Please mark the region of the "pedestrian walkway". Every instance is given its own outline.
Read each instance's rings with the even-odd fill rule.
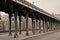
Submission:
[[[34,39],[34,40],[37,40],[36,38],[38,37],[38,40],[40,36],[43,39],[43,37],[46,37],[46,35],[48,35],[48,34],[51,35],[52,34],[53,35],[56,32],[57,34],[60,34],[60,32],[52,31],[50,32],[41,33],[39,34],[39,33],[37,33],[34,36],[31,31],[29,32],[29,36],[27,36],[25,35],[25,32],[22,32],[22,34],[20,34],[18,33],[18,37],[17,38],[14,38],[14,33],[12,33],[12,36],[8,36],[8,33],[4,33],[3,34],[2,33],[0,34],[0,40],[33,40]],[[52,33],[53,33],[53,34]],[[33,39],[32,38],[33,38]]]

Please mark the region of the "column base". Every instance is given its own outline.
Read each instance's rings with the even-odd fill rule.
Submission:
[[[12,33],[9,33],[9,36],[12,36]]]
[[[18,33],[21,34],[21,31]]]
[[[14,38],[17,38],[19,36],[16,34],[15,33]]]
[[[41,33],[41,31],[38,32]]]
[[[29,36],[29,33],[26,33],[26,36]]]
[[[35,34],[35,31],[32,33]]]

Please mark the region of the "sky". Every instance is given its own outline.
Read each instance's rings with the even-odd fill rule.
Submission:
[[[34,5],[50,13],[51,14],[60,14],[60,0],[25,0],[31,3],[34,1]]]

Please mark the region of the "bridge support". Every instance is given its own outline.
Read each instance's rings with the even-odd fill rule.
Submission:
[[[44,19],[43,22],[43,32],[45,32],[44,27]]]
[[[9,22],[10,20],[9,25],[10,23],[9,30],[9,36],[12,36],[11,29],[11,16],[13,12],[13,5],[11,5],[10,7],[9,18]]]
[[[51,23],[51,32],[52,30],[52,21]]]
[[[32,18],[32,31],[34,35],[35,33],[35,18]]]
[[[46,21],[46,19],[44,22],[44,27],[45,33],[47,28]]]
[[[41,31],[41,18],[39,18],[39,34]]]
[[[38,20],[36,18],[36,28],[35,26],[36,30],[35,28],[36,32],[38,32]]]
[[[51,31],[51,24],[49,20],[49,31]]]
[[[21,34],[21,14],[19,14],[19,34]]]
[[[48,32],[48,18],[45,18],[45,31]]]
[[[48,32],[49,27],[48,26],[48,21],[46,21],[46,28],[47,26],[46,31]]]
[[[18,35],[17,34],[17,15],[18,13],[16,9],[15,10],[15,15],[14,13],[15,17],[15,32],[14,37],[15,39]]]
[[[50,32],[51,30],[51,21],[50,23]]]
[[[28,36],[29,35],[28,30],[28,12],[26,15],[26,36]]]
[[[34,33],[33,26],[33,22],[34,22],[32,17],[32,33]]]
[[[11,14],[9,14],[9,26],[10,24],[9,29],[9,36],[12,36],[11,29]]]
[[[47,28],[47,23],[45,19],[44,22],[44,29],[43,27],[44,31],[42,32],[46,32]]]

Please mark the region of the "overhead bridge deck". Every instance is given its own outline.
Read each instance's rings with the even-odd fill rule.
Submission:
[[[11,0],[19,4],[29,8],[38,12],[50,17],[55,19],[58,20],[60,19],[58,19],[54,16],[42,9],[28,2],[24,0]]]

